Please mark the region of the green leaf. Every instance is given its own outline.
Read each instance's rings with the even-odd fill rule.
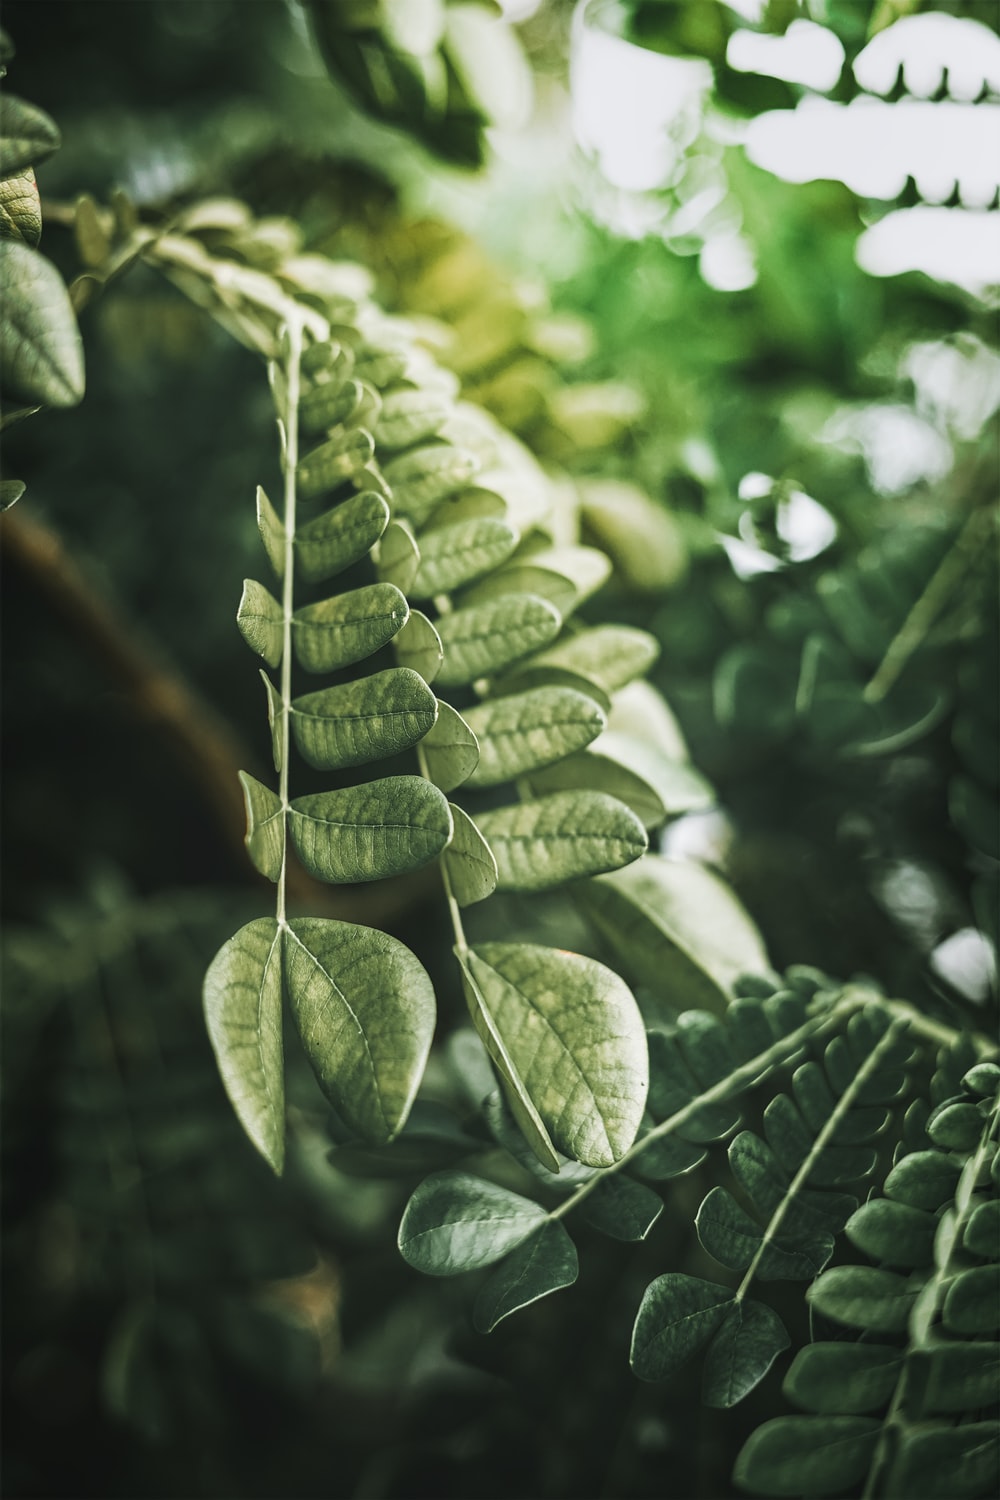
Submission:
[[[353,354],[349,350],[341,349],[337,357],[340,368],[330,379],[316,385],[302,396],[299,408],[299,420],[304,431],[315,433],[333,429],[348,421],[356,411],[363,398],[363,388],[360,382],[347,379],[346,375],[353,364]]]
[[[995,1402],[1000,1378],[1000,1348],[995,1341],[968,1343],[946,1342],[940,1341],[920,1356],[929,1361],[929,1372],[924,1397],[925,1411],[936,1413],[965,1413],[989,1406]]]
[[[284,747],[283,722],[286,711],[280,694],[266,672],[261,669],[260,675],[265,687],[267,702],[268,718],[272,742],[272,756],[275,770],[280,772]]]
[[[573,608],[589,598],[599,590],[611,575],[612,567],[611,559],[601,550],[596,547],[567,544],[533,551],[524,558],[525,563],[559,575],[569,580],[574,586]]]
[[[514,1249],[546,1221],[545,1211],[530,1200],[467,1173],[440,1172],[424,1180],[409,1200],[400,1226],[398,1244],[403,1258],[418,1270],[430,1275],[452,1275],[492,1264]]]
[[[609,729],[642,741],[658,750],[673,764],[687,764],[690,758],[687,746],[675,716],[660,692],[645,679],[636,679],[615,693],[609,720]]]
[[[335,436],[306,455],[297,465],[297,481],[300,498],[304,500],[312,499],[334,489],[367,465],[374,454],[374,441],[370,433],[361,427],[337,431]]]
[[[511,594],[522,593],[533,594],[546,600],[554,606],[562,618],[566,618],[572,611],[577,601],[577,592],[571,580],[558,573],[531,563],[515,562],[480,579],[463,590],[459,601],[462,607],[471,607],[487,603]]]
[[[389,521],[389,506],[382,496],[373,491],[363,491],[323,514],[299,526],[294,542],[297,565],[303,578],[310,582],[322,581],[336,575],[364,557],[385,532]]]
[[[633,1328],[630,1361],[633,1372],[640,1380],[662,1381],[677,1371],[703,1346],[721,1326],[733,1301],[733,1292],[728,1288],[681,1273],[671,1272],[656,1278],[645,1290]]]
[[[887,1477],[887,1493],[927,1500],[962,1500],[994,1494],[1000,1469],[1000,1435],[995,1420],[958,1425],[928,1423],[902,1431],[894,1461]]]
[[[555,1291],[573,1284],[578,1277],[578,1259],[575,1246],[560,1221],[545,1222],[516,1248],[491,1275],[479,1290],[473,1309],[473,1324],[480,1333],[489,1333],[506,1317]]]
[[[256,493],[256,509],[258,530],[266,552],[277,577],[283,579],[285,568],[285,555],[286,535],[283,524],[263,488],[258,485]]]
[[[664,1210],[663,1199],[648,1187],[620,1174],[614,1174],[603,1179],[582,1203],[580,1211],[583,1218],[592,1226],[612,1238],[627,1242],[643,1241]]]
[[[965,1249],[980,1257],[993,1260],[1000,1258],[1000,1200],[993,1199],[979,1204],[973,1211],[964,1229],[963,1242]]]
[[[365,882],[399,874],[422,867],[440,854],[453,834],[450,806],[441,792],[419,776],[392,776],[358,786],[296,798],[292,803],[289,822],[293,841],[307,872],[329,883]]]
[[[26,486],[22,480],[5,480],[0,482],[0,513],[7,510],[17,502],[25,494]]]
[[[890,1171],[885,1181],[884,1190],[887,1197],[916,1208],[934,1212],[954,1196],[961,1171],[961,1164],[938,1150],[912,1152],[903,1157]]]
[[[753,1132],[747,1130],[739,1133],[730,1144],[728,1152],[730,1166],[737,1181],[761,1212],[772,1214],[787,1200],[785,1224],[788,1230],[805,1234],[839,1233],[857,1205],[857,1199],[849,1194],[800,1190],[792,1200],[787,1197],[792,1174],[785,1171],[771,1147]]]
[[[281,1024],[282,978],[280,934],[276,920],[261,918],[246,925],[224,944],[210,965],[204,981],[203,1000],[208,1031],[226,1091],[243,1128],[261,1155],[279,1175],[284,1163],[284,1096],[282,1031]]]
[[[555,637],[561,627],[561,619],[554,607],[536,596],[513,594],[487,604],[453,612],[438,619],[438,630],[444,650],[444,663],[439,674],[442,684],[453,686],[465,685],[478,678],[494,674]]]
[[[932,1112],[925,1125],[926,1132],[931,1141],[942,1150],[972,1151],[978,1143],[983,1129],[983,1119],[976,1105],[970,1102],[949,1100],[940,1105]]]
[[[1000,1265],[993,1264],[964,1270],[949,1285],[945,1298],[942,1314],[944,1325],[950,1332],[962,1335],[995,1334],[1000,1328]]]
[[[406,622],[394,638],[393,645],[397,660],[400,665],[415,670],[428,684],[437,678],[444,660],[443,647],[437,631],[431,621],[421,611],[411,610]]]
[[[511,554],[518,542],[518,533],[506,521],[492,518],[477,518],[422,533],[419,568],[411,582],[411,592],[415,598],[431,598],[438,594],[447,593],[462,584],[496,567]]]
[[[245,772],[239,771],[239,779],[243,789],[247,820],[246,847],[255,866],[266,878],[277,882],[281,871],[285,845],[283,812],[280,798],[269,788]]]
[[[467,710],[466,719],[479,741],[479,763],[469,780],[470,786],[485,787],[511,780],[559,760],[584,746],[601,733],[607,721],[598,704],[584,694],[565,687],[544,687],[527,692],[489,701]]]
[[[304,918],[291,921],[284,946],[288,994],[303,1045],[322,1088],[350,1129],[372,1142],[391,1140],[406,1121],[426,1064],[435,1027],[436,1009],[433,986],[421,964],[402,943],[382,932],[348,923]]]
[[[450,804],[454,823],[453,837],[443,855],[452,893],[459,906],[463,908],[489,897],[497,887],[497,865],[491,850],[471,818],[457,804]]]
[[[368,657],[394,637],[405,625],[409,616],[409,609],[404,595],[390,583],[376,583],[297,609],[292,618],[293,640],[298,661],[305,670],[316,673],[330,672]]]
[[[413,449],[393,459],[383,466],[384,476],[392,491],[394,510],[408,516],[418,528],[440,502],[464,487],[479,468],[479,461],[472,453],[447,444],[437,444]]]
[[[639,857],[647,847],[646,831],[630,809],[601,793],[565,792],[484,812],[478,817],[478,826],[495,854],[500,889],[535,891],[549,889],[575,879],[616,868]]]
[[[392,583],[404,593],[409,593],[420,564],[420,549],[411,527],[406,520],[394,520],[389,523],[380,542],[377,563],[377,574],[381,581]]]
[[[629,627],[608,625],[594,627],[566,637],[547,650],[539,652],[510,675],[510,685],[528,685],[535,680],[545,680],[549,671],[564,671],[593,684],[610,695],[647,671],[659,655],[659,647],[654,637],[646,632]]]
[[[502,1042],[508,1063],[558,1149],[570,1157],[591,1166],[608,1166],[620,1158],[633,1142],[641,1121],[648,1084],[646,1037],[635,998],[617,975],[596,961],[565,951],[518,943],[488,943],[470,951],[466,962],[492,1027]]]
[[[0,177],[8,178],[44,160],[60,147],[61,141],[60,131],[49,116],[35,106],[11,94],[5,93],[0,97]]]
[[[244,584],[237,616],[237,624],[246,643],[274,669],[280,664],[283,651],[283,608],[270,592],[255,580],[247,579]]]
[[[837,1266],[825,1272],[807,1291],[807,1301],[822,1315],[840,1323],[878,1333],[900,1333],[906,1329],[910,1313],[919,1291],[909,1280],[893,1272],[869,1266]]]
[[[39,194],[33,170],[29,167],[23,171],[0,181],[0,235],[15,238],[32,247],[36,246],[40,238],[42,225]]]
[[[868,1472],[882,1425],[879,1420],[860,1416],[826,1416],[816,1417],[780,1417],[764,1422],[751,1435],[736,1461],[733,1482],[742,1489],[775,1500],[779,1497],[837,1495],[857,1485]]]
[[[780,1318],[769,1306],[754,1300],[746,1300],[727,1309],[724,1321],[710,1344],[703,1369],[703,1398],[709,1407],[728,1409],[742,1401],[766,1375],[778,1354],[790,1346],[790,1338]]]
[[[587,787],[612,795],[630,807],[648,830],[658,827],[667,817],[712,805],[716,799],[708,783],[688,764],[671,762],[656,749],[632,737],[606,731],[587,749],[532,777],[532,788],[540,792]]]
[[[384,397],[382,409],[375,427],[375,436],[380,447],[395,449],[408,447],[435,435],[455,410],[453,401],[436,389],[417,389],[395,390]]]
[[[445,701],[439,699],[437,719],[423,741],[422,751],[429,779],[443,791],[448,792],[468,781],[478,764],[480,752],[476,736],[464,718]]]
[[[747,1268],[765,1240],[765,1231],[736,1201],[723,1186],[715,1186],[702,1202],[696,1220],[697,1233],[705,1250],[721,1264],[732,1270],[743,1270]],[[767,1241],[754,1273],[760,1280],[794,1279],[811,1280],[824,1268],[834,1250],[833,1235],[820,1233],[804,1243],[789,1240],[788,1236]]]
[[[438,707],[434,694],[418,674],[406,668],[391,668],[351,682],[295,698],[292,703],[291,726],[299,751],[310,765],[318,769],[332,769],[363,764],[402,752],[421,740],[434,725]]]
[[[36,251],[19,241],[3,238],[0,242],[0,386],[7,400],[68,408],[83,398],[85,383],[82,341],[66,288],[56,268]]]
[[[691,1008],[720,1012],[725,1008],[735,979],[745,973],[767,973],[770,967],[759,932],[728,886],[702,866],[652,856],[626,869],[603,877],[580,889],[579,900],[628,969],[674,1012]]]
[[[939,1222],[933,1214],[893,1200],[875,1198],[862,1205],[847,1222],[844,1230],[851,1242],[872,1260],[888,1266],[919,1269],[933,1264],[933,1245]]]
[[[798,1405],[817,1414],[860,1414],[885,1408],[891,1399],[903,1364],[903,1351],[897,1347],[879,1344],[827,1343],[812,1343],[799,1350],[784,1379],[783,1394]]]

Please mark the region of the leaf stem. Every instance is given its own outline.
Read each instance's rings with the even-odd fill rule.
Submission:
[[[280,927],[286,924],[286,895],[289,839],[288,832],[292,646],[292,616],[294,605],[294,545],[296,522],[298,445],[298,415],[303,326],[300,320],[293,319],[286,325],[284,367],[286,390],[283,418],[282,458],[284,479],[284,511],[283,520],[285,539],[282,606],[283,632],[280,691],[281,703],[279,786],[283,831],[282,860],[277,886],[277,920]]]
[[[455,944],[461,963],[465,960],[469,947],[464,929],[460,907],[455,897],[447,868],[445,853],[442,853],[438,861],[443,886],[448,905],[455,940]],[[430,781],[427,763],[423,745],[419,743],[416,747],[419,769],[424,779]]]

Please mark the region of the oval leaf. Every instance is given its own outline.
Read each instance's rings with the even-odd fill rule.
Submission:
[[[479,759],[479,747],[476,737],[463,717],[447,703],[442,700],[438,702],[438,717],[422,743],[422,752],[428,778],[443,791],[447,792],[466,782],[475,769]]]
[[[438,630],[444,651],[444,662],[439,675],[442,683],[451,686],[459,686],[499,671],[555,637],[561,626],[561,618],[553,605],[536,596],[512,594],[494,602],[468,609],[458,610],[439,619]]]
[[[322,581],[335,575],[357,562],[367,554],[383,534],[389,522],[389,506],[382,496],[372,491],[363,491],[323,514],[299,526],[294,542],[297,565],[303,578],[311,582]]]
[[[436,697],[417,673],[405,668],[395,668],[293,699],[291,725],[298,749],[308,763],[318,769],[331,769],[363,764],[405,751],[427,734],[435,722],[438,707]]]
[[[349,788],[297,798],[291,803],[290,828],[294,843],[305,868],[317,878],[332,884],[371,881],[417,869],[439,856],[451,838],[453,829],[451,811],[443,794],[419,776],[395,776]]]
[[[377,565],[379,579],[393,584],[405,593],[409,593],[420,563],[420,550],[411,527],[405,520],[394,520],[388,525],[380,543]]]
[[[612,694],[647,671],[659,655],[659,647],[655,638],[647,632],[624,626],[606,625],[584,630],[566,638],[522,664],[510,679],[512,684],[545,678],[549,671],[568,672],[595,685],[608,695]]]
[[[278,667],[283,653],[283,608],[270,592],[255,580],[247,579],[244,583],[243,591],[238,609],[237,624],[244,639],[250,647],[272,667]]]
[[[559,760],[582,748],[599,735],[607,722],[601,707],[585,694],[563,687],[544,687],[481,704],[467,711],[466,718],[480,744],[479,763],[469,781],[471,786],[491,786],[513,779]]]
[[[364,428],[352,428],[337,432],[335,436],[306,455],[297,465],[297,483],[301,500],[309,500],[334,489],[368,464],[374,454],[374,440]]]
[[[0,387],[7,398],[25,403],[67,407],[77,404],[84,396],[85,382],[82,342],[67,290],[55,266],[30,247],[14,239],[0,239],[0,285],[4,289],[0,305]]]
[[[448,444],[436,444],[411,450],[383,465],[384,476],[392,491],[393,509],[407,516],[419,527],[442,500],[464,487],[479,467],[479,462],[473,454]]]
[[[239,778],[244,794],[247,821],[246,846],[256,868],[271,881],[278,881],[283,861],[285,845],[283,811],[280,799],[272,790],[245,772],[239,771]]]
[[[492,1264],[521,1243],[545,1222],[547,1215],[536,1203],[480,1178],[461,1172],[440,1172],[424,1180],[409,1200],[400,1227],[397,1244],[404,1259],[418,1270],[430,1275],[452,1275]]]
[[[544,890],[581,877],[615,869],[638,858],[647,849],[647,836],[641,823],[625,805],[601,793],[567,792],[552,794],[534,801],[500,808],[481,814],[477,823],[497,858],[499,888],[524,891]]]
[[[647,1288],[643,1296],[633,1329],[630,1359],[632,1370],[640,1380],[654,1381],[665,1379],[683,1366],[711,1337],[722,1324],[733,1301],[733,1292],[728,1288],[680,1273],[668,1273],[655,1279]]]
[[[405,625],[409,612],[405,597],[391,584],[377,583],[298,609],[292,617],[292,631],[296,655],[303,669],[316,673],[333,671],[366,658],[391,640]]]
[[[780,1318],[769,1306],[751,1299],[730,1307],[721,1327],[710,1344],[703,1371],[703,1398],[708,1406],[725,1409],[736,1405],[764,1378],[779,1353],[790,1346],[790,1338]]]
[[[394,639],[393,646],[399,664],[414,670],[428,683],[433,682],[439,674],[444,658],[443,647],[437,631],[431,621],[421,611],[413,610],[404,625]]]
[[[280,1174],[284,1161],[284,1096],[282,1031],[281,1026],[282,976],[280,933],[275,919],[258,919],[240,929],[222,948],[211,963],[204,981],[203,998],[207,1027],[226,1092],[247,1135],[271,1167]]]
[[[0,98],[0,177],[7,178],[41,162],[59,148],[62,139],[58,128],[49,116],[37,107],[18,97],[5,93]]]
[[[578,1259],[575,1246],[560,1221],[550,1221],[543,1224],[516,1248],[490,1276],[480,1289],[473,1308],[473,1324],[483,1334],[491,1332],[504,1318],[555,1291],[573,1284],[578,1277]]]
[[[765,1422],[754,1431],[739,1456],[734,1471],[734,1482],[741,1488],[766,1497],[837,1495],[855,1486],[865,1477],[871,1464],[882,1424],[879,1420],[861,1416],[779,1417]]]
[[[460,585],[495,568],[512,553],[518,542],[518,533],[504,520],[480,517],[423,533],[421,538],[419,567],[411,583],[411,592],[415,598],[431,598],[436,595],[449,592]]]
[[[451,804],[454,826],[453,837],[444,854],[445,865],[452,894],[459,906],[463,908],[485,899],[493,893],[497,884],[497,870],[495,858],[472,819],[457,805]]]

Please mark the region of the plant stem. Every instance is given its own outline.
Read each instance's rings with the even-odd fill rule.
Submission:
[[[461,960],[465,958],[469,950],[460,908],[453,891],[446,863],[445,855],[443,852],[438,861],[442,882],[448,905],[455,941],[455,945]],[[416,748],[420,773],[426,780],[430,780],[426,758],[423,745],[419,743]]]
[[[283,521],[285,537],[282,608],[283,612],[283,636],[280,691],[282,704],[280,735],[279,797],[282,810],[283,837],[282,860],[277,886],[277,920],[280,927],[286,924],[286,895],[289,837],[288,828],[291,695],[292,651],[292,616],[294,605],[294,543],[296,528],[298,442],[298,412],[303,328],[299,320],[291,320],[286,326],[283,364],[286,383],[282,452],[284,483],[284,510]]]

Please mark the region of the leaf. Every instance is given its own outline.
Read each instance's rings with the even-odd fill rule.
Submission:
[[[489,701],[467,711],[466,720],[479,741],[479,763],[469,780],[470,786],[485,787],[511,780],[561,759],[584,746],[600,734],[607,721],[599,705],[584,694],[565,687],[544,687],[527,692]]]
[[[729,1307],[721,1327],[710,1343],[703,1371],[703,1399],[709,1407],[727,1409],[739,1403],[766,1375],[778,1354],[790,1346],[790,1338],[779,1316],[768,1306],[755,1300],[747,1300]]]
[[[226,1091],[243,1128],[259,1152],[279,1175],[283,1169],[285,1129],[282,1032],[281,1025],[282,973],[279,925],[273,918],[261,918],[246,925],[224,944],[210,965],[204,981],[203,998],[207,1027]]]
[[[953,1197],[961,1174],[961,1164],[939,1151],[928,1150],[911,1152],[902,1158],[890,1171],[885,1181],[884,1190],[887,1197],[919,1209],[934,1212]]]
[[[944,1326],[953,1333],[964,1335],[995,1334],[1000,1328],[1000,1265],[993,1264],[962,1271],[950,1284],[945,1297],[942,1314]]]
[[[16,240],[0,238],[0,286],[4,291],[0,304],[0,387],[7,399],[26,403],[66,407],[76,405],[84,397],[85,381],[82,342],[66,287],[54,266],[36,251]]]
[[[546,890],[581,877],[616,868],[639,857],[647,847],[646,833],[636,816],[619,801],[598,792],[555,793],[534,801],[493,809],[480,815],[477,824],[496,856],[499,888],[524,891]]]
[[[472,819],[457,804],[450,804],[454,826],[452,838],[443,856],[452,893],[459,907],[464,908],[490,896],[497,887],[497,870],[495,858]]]
[[[59,148],[61,141],[60,131],[50,117],[35,106],[9,93],[4,93],[0,98],[0,177],[8,178],[30,166],[39,164]]]
[[[571,580],[553,570],[540,567],[532,563],[515,562],[483,577],[463,590],[460,601],[462,608],[483,604],[513,593],[529,593],[545,599],[554,605],[563,619],[571,613],[577,601],[577,591]]]
[[[981,1203],[974,1209],[967,1222],[963,1236],[963,1246],[973,1254],[983,1258],[994,1259],[1000,1258],[1000,1200],[994,1199]]]
[[[330,672],[367,658],[393,638],[407,622],[409,611],[404,595],[392,584],[379,583],[365,586],[296,610],[292,618],[293,641],[298,662],[307,671],[315,673]]]
[[[743,973],[768,973],[770,966],[758,931],[729,887],[701,865],[651,856],[627,869],[602,877],[578,891],[581,903],[628,969],[674,1012],[695,1008],[718,1012],[725,1008],[734,980]]]
[[[297,481],[300,498],[304,500],[315,498],[335,488],[367,465],[374,454],[374,439],[363,427],[338,431],[336,435],[306,455],[297,465]]]
[[[608,1166],[620,1158],[633,1142],[641,1121],[648,1084],[646,1041],[641,1016],[632,994],[618,976],[594,960],[561,950],[516,943],[487,943],[468,952],[467,965],[492,1028],[502,1043],[509,1066],[539,1115],[555,1146],[569,1157],[592,1166]]]
[[[74,206],[73,227],[76,244],[81,260],[85,266],[92,269],[101,267],[108,258],[112,249],[111,216],[100,209],[94,197],[89,193],[83,193],[77,196]]]
[[[429,684],[438,677],[444,656],[441,640],[432,622],[420,611],[412,610],[403,626],[394,639],[393,646],[399,665],[415,670]]]
[[[536,550],[526,555],[525,561],[536,567],[559,574],[570,581],[574,588],[573,608],[578,606],[600,590],[611,574],[612,568],[611,560],[604,551],[591,546],[569,545],[560,545],[555,547]]]
[[[297,566],[303,578],[310,582],[322,581],[336,575],[366,556],[385,531],[389,521],[389,506],[382,496],[372,491],[363,491],[299,527],[294,542]]]
[[[479,1333],[488,1334],[506,1317],[555,1291],[573,1284],[578,1277],[578,1259],[575,1246],[561,1222],[549,1221],[536,1230],[513,1251],[490,1276],[480,1289],[473,1308],[473,1323]]]
[[[761,1280],[792,1279],[811,1280],[823,1269],[833,1252],[835,1240],[831,1234],[818,1234],[804,1243],[783,1238],[769,1240],[765,1245],[765,1231],[736,1201],[724,1187],[715,1186],[702,1202],[696,1220],[698,1237],[706,1251],[721,1264],[732,1270],[745,1270],[763,1245],[763,1249],[754,1274]]]
[[[792,1176],[785,1171],[771,1147],[752,1131],[739,1132],[730,1144],[728,1152],[730,1166],[737,1181],[761,1212],[771,1215],[787,1199],[786,1227],[797,1232],[838,1234],[857,1205],[857,1199],[849,1194],[801,1190],[789,1201],[787,1192]]]
[[[546,1221],[547,1215],[536,1203],[480,1178],[461,1172],[440,1172],[424,1180],[409,1200],[399,1229],[398,1244],[403,1258],[418,1270],[430,1275],[452,1275],[492,1264],[520,1244]]]
[[[862,1205],[847,1222],[844,1230],[851,1242],[872,1260],[885,1265],[907,1268],[922,1268],[933,1264],[933,1250],[938,1221],[932,1213],[886,1198],[875,1198]]]
[[[674,715],[660,692],[645,679],[637,679],[616,692],[609,717],[609,730],[636,738],[657,749],[673,764],[686,764],[690,758],[685,740]]]
[[[445,701],[438,700],[438,717],[422,743],[422,750],[428,778],[443,791],[448,792],[467,781],[475,769],[479,759],[479,748],[476,737],[463,717]]]
[[[918,1497],[922,1500],[963,1500],[995,1493],[1000,1459],[1000,1436],[995,1420],[958,1425],[928,1423],[902,1431],[894,1461],[887,1477],[888,1492],[894,1495]]]
[[[23,481],[17,480],[2,480],[0,484],[0,513],[7,510],[17,502],[25,494],[26,487]]]
[[[411,582],[411,592],[415,598],[430,598],[438,594],[447,593],[464,583],[495,568],[512,553],[518,542],[518,534],[508,522],[493,518],[476,518],[422,533],[419,568]]]
[[[438,707],[434,694],[418,674],[407,668],[391,668],[354,681],[295,698],[292,702],[291,728],[299,751],[310,765],[318,769],[331,769],[358,765],[400,753],[421,740],[434,725]]]
[[[604,1178],[582,1203],[580,1211],[584,1219],[595,1228],[615,1239],[627,1242],[643,1241],[664,1210],[663,1199],[651,1189],[618,1173]]]
[[[561,619],[554,607],[536,596],[513,594],[491,603],[449,613],[438,620],[438,630],[444,651],[444,662],[439,675],[442,685],[459,686],[499,671],[555,637],[561,627]]]
[[[274,669],[280,664],[283,652],[283,615],[282,606],[267,589],[253,579],[246,579],[244,585],[237,616],[238,627],[246,643]]]
[[[318,384],[304,395],[300,403],[299,412],[300,423],[304,431],[317,434],[322,431],[333,432],[344,424],[358,425],[357,420],[368,388],[362,381],[342,380],[335,377]]]
[[[20,240],[30,247],[36,246],[40,238],[42,225],[39,194],[33,171],[30,167],[19,173],[0,180],[0,235],[7,236]]]
[[[404,593],[409,593],[420,564],[420,549],[409,523],[404,520],[394,520],[389,523],[380,542],[377,565],[378,578],[382,581],[392,583]]]
[[[812,1343],[799,1350],[784,1379],[783,1394],[798,1405],[817,1414],[858,1414],[881,1409],[889,1404],[902,1368],[904,1355],[901,1349],[888,1344]]]
[[[716,799],[708,783],[689,765],[669,761],[655,749],[639,740],[607,731],[594,741],[589,748],[532,777],[532,787],[540,792],[587,787],[612,795],[630,807],[648,830],[658,827],[667,817],[711,806]]]
[[[408,516],[418,528],[442,500],[464,487],[479,468],[479,462],[473,454],[448,444],[436,444],[410,450],[383,465],[384,476],[392,491],[394,510]]]
[[[256,509],[258,530],[266,552],[277,577],[283,579],[285,568],[285,551],[286,535],[283,524],[263,488],[258,485],[256,493]]]
[[[436,1010],[433,986],[421,964],[402,943],[380,931],[343,922],[301,918],[289,923],[285,952],[288,995],[305,1051],[324,1091],[348,1127],[372,1142],[391,1140],[405,1123],[426,1065],[435,1026]]]
[[[268,718],[272,742],[272,756],[275,770],[280,772],[282,763],[284,744],[284,719],[286,711],[280,694],[266,672],[261,669],[260,675],[265,687],[267,699]]]
[[[566,637],[548,650],[542,651],[520,666],[510,679],[510,685],[528,685],[535,679],[544,680],[548,672],[554,670],[569,672],[611,694],[648,670],[659,654],[659,647],[654,637],[646,632],[629,627],[608,625],[594,627]]]
[[[681,1368],[712,1336],[722,1324],[733,1301],[733,1292],[728,1288],[681,1273],[671,1272],[656,1278],[645,1290],[633,1328],[630,1361],[633,1372],[640,1380],[653,1381],[664,1380]]]
[[[970,1343],[943,1342],[937,1342],[924,1356],[929,1360],[929,1371],[924,1398],[925,1411],[937,1413],[966,1413],[995,1403],[1000,1375],[1000,1348],[995,1341]]]
[[[381,448],[394,449],[408,447],[435,435],[455,409],[450,398],[433,389],[400,389],[385,396],[375,431],[376,439]]]
[[[878,1333],[900,1333],[906,1329],[910,1312],[920,1289],[895,1272],[868,1266],[837,1266],[825,1272],[807,1291],[807,1301],[822,1315],[840,1323]]]
[[[778,1417],[762,1423],[751,1435],[736,1461],[733,1477],[735,1485],[773,1500],[778,1497],[835,1495],[857,1485],[868,1472],[882,1425],[879,1420],[860,1416],[830,1416],[812,1417]]]
[[[239,778],[244,794],[247,821],[246,846],[256,868],[269,880],[278,881],[282,866],[285,846],[283,810],[280,799],[272,790],[245,772],[239,771]]]
[[[354,787],[300,797],[291,802],[290,828],[294,844],[307,871],[318,879],[332,883],[366,882],[418,869],[438,856],[449,842],[453,827],[449,805],[440,791],[418,776],[393,776]]]

